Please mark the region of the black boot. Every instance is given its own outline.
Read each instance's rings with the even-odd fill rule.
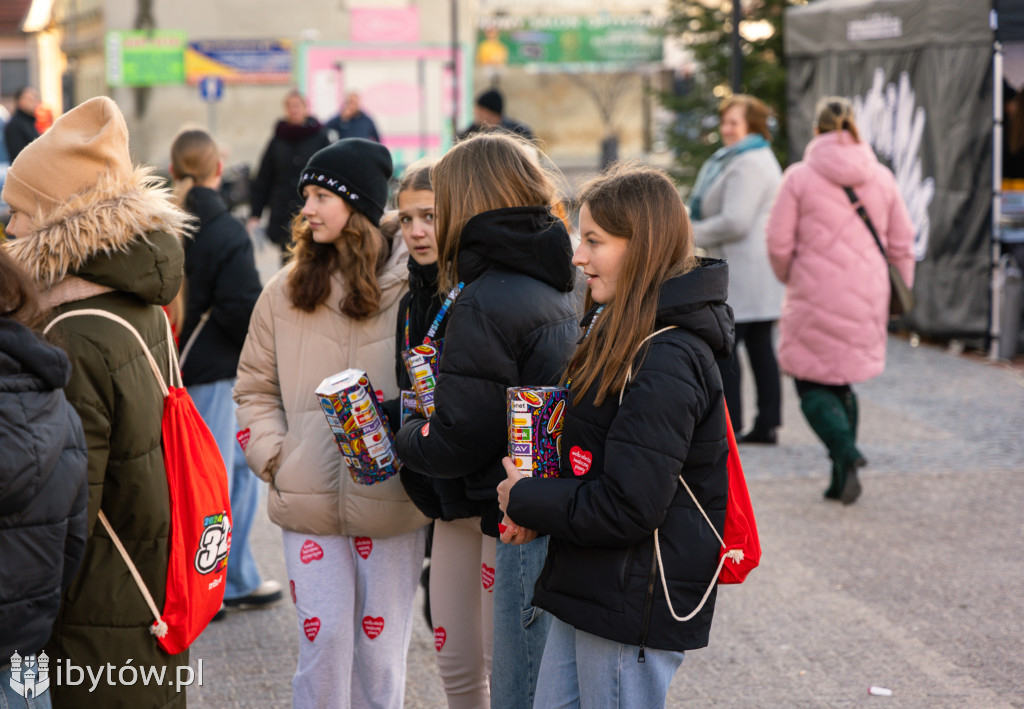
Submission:
[[[827,389],[816,388],[805,392],[801,399],[801,408],[809,424],[826,446],[833,463],[832,483],[824,495],[830,499],[835,499],[836,495],[846,504],[850,504],[858,498],[861,488],[857,475],[857,469],[866,463],[855,445],[854,430],[842,400],[839,396]]]

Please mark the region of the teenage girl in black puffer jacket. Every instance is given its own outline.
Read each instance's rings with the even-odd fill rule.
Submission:
[[[21,671],[40,668],[25,663],[28,657],[40,653],[48,640],[60,605],[62,592],[71,584],[84,554],[86,537],[87,485],[87,453],[79,416],[66,400],[63,389],[70,377],[70,362],[63,351],[48,343],[32,329],[41,323],[33,285],[0,248],[0,624],[0,705],[5,705],[3,692],[12,692],[10,658],[16,651],[22,658]],[[9,696],[12,705],[25,699]]]
[[[499,486],[499,499],[510,526],[501,538],[513,544],[550,534],[549,553],[535,590],[534,603],[554,615],[538,683],[536,706],[663,706],[668,686],[686,651],[706,646],[714,607],[714,592],[693,618],[682,623],[671,616],[668,599],[680,617],[694,611],[717,571],[719,543],[679,479],[681,475],[718,531],[722,532],[728,491],[726,415],[721,378],[714,360],[730,353],[735,335],[731,310],[726,304],[728,273],[724,262],[695,260],[690,224],[674,185],[663,173],[647,168],[624,168],[591,182],[581,193],[580,244],[573,259],[588,279],[586,336],[568,366],[570,397],[563,423],[559,479],[522,478],[510,460],[504,459],[508,479]],[[659,576],[654,531],[660,530],[660,560],[670,596],[666,599]]]

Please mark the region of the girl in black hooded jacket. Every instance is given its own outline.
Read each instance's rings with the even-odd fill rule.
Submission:
[[[481,532],[481,510],[489,502],[468,498],[462,479],[431,478],[404,467],[399,474],[408,495],[425,515],[435,520],[430,548],[428,615],[435,633],[437,664],[450,709],[470,709],[489,706],[488,676],[490,672],[495,554],[496,539]],[[430,162],[413,163],[402,177],[397,190],[397,221],[409,252],[409,289],[399,304],[396,337],[396,374],[400,389],[411,395],[412,384],[401,352],[426,342],[443,346],[451,306],[458,294],[458,287],[444,294],[438,291],[437,241],[434,226],[434,194],[430,179]]]
[[[717,572],[719,543],[707,524],[722,532],[728,491],[726,410],[716,357],[726,356],[733,345],[734,323],[726,301],[728,277],[725,262],[695,260],[691,227],[675,187],[664,174],[649,168],[627,167],[597,179],[582,189],[580,220],[581,243],[572,261],[583,270],[589,288],[583,340],[568,365],[569,401],[563,421],[559,479],[522,478],[508,457],[503,461],[508,478],[499,487],[499,500],[509,525],[501,540],[514,544],[527,542],[538,534],[550,535],[549,554],[535,589],[534,602],[554,615],[538,681],[536,706],[629,707],[663,706],[671,678],[683,659],[683,652],[707,645],[714,604],[714,592],[690,620],[677,621],[695,609]],[[706,521],[679,480],[681,476],[709,517]],[[660,560],[653,540],[660,529]],[[665,598],[659,565],[670,597]]]
[[[534,147],[509,134],[481,133],[457,144],[432,169],[439,256],[439,292],[446,293],[460,281],[464,285],[450,312],[435,392],[435,410],[429,421],[413,420],[400,430],[397,441],[399,455],[409,470],[434,478],[444,478],[462,485],[466,497],[479,502],[483,533],[498,536],[497,484],[505,477],[500,461],[507,452],[506,388],[557,384],[578,336],[569,236],[562,221],[551,213],[556,194],[551,180],[541,168]],[[481,577],[481,584],[494,583],[494,609],[491,708],[533,707],[533,692],[550,618],[531,605],[531,589],[545,557],[546,539],[525,546],[497,545],[493,579]]]

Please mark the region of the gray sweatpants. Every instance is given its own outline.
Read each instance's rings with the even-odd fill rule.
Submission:
[[[294,707],[304,709],[334,709],[338,707],[397,709],[403,708],[407,653],[412,629],[413,603],[424,556],[425,528],[404,535],[383,539],[363,537],[307,535],[283,529],[285,559],[300,632],[300,649],[297,669],[292,682]]]

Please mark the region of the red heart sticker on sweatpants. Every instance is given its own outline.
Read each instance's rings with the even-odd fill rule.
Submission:
[[[246,429],[239,431],[236,436],[242,450],[245,451],[249,442],[250,438],[250,429],[246,427]]]
[[[302,546],[300,552],[300,558],[303,564],[308,564],[313,561],[322,559],[324,555],[323,549],[319,544],[312,540],[306,540]]]
[[[576,476],[580,476],[587,473],[591,466],[593,456],[591,452],[583,450],[577,446],[573,446],[570,450],[570,462],[571,468]]]
[[[436,651],[440,652],[445,644],[446,640],[446,630],[440,626],[434,629],[434,643]]]
[[[356,537],[354,540],[355,547],[357,552],[362,559],[366,560],[372,551],[373,545],[372,539],[368,537]]]
[[[373,618],[375,617],[365,616],[362,621],[362,627],[366,635],[372,640],[379,636],[383,631],[385,622],[383,617]]]
[[[495,569],[486,565],[486,563],[482,563],[482,582],[483,588],[491,592],[494,583],[495,573]]]
[[[306,637],[311,641],[314,641],[321,627],[321,620],[317,617],[305,619],[303,624]]]

